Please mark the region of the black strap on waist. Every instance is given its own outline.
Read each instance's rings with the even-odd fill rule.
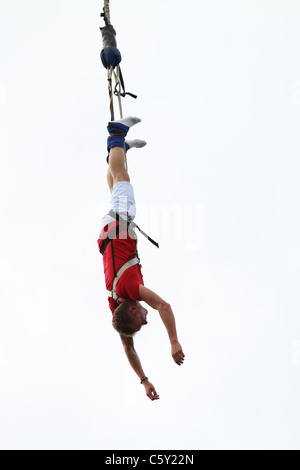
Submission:
[[[108,238],[104,239],[101,245],[100,253],[103,255],[104,255],[104,253],[108,245],[111,241],[111,238],[107,237]]]
[[[129,224],[127,221],[125,227],[121,224],[114,228],[110,231],[107,234],[101,245],[100,253],[103,255],[106,249],[109,244],[113,245],[113,243],[112,242],[118,234],[124,230],[128,231],[128,233],[132,239],[136,242],[137,242],[136,234],[135,233],[132,229],[130,231]],[[112,253],[113,251],[113,246],[112,247]]]
[[[130,215],[129,215],[125,213],[126,219],[125,219],[119,214],[112,210],[109,213],[110,216],[116,219],[120,223],[121,227],[126,227],[130,235],[130,229],[137,228],[142,235],[146,238],[154,245],[158,248],[159,248],[159,244],[155,241],[149,236],[134,222],[130,220]]]
[[[156,242],[143,231],[132,221],[130,221],[130,217],[126,213],[127,220],[125,219],[119,214],[112,210],[108,214],[121,224],[117,227],[106,235],[108,236],[103,240],[100,251],[103,256],[106,249],[109,244],[113,245],[112,240],[123,230],[127,230],[132,239],[136,240],[136,235],[132,229],[137,228],[143,236],[144,236],[153,244],[159,249],[159,244]],[[113,253],[113,246],[112,246],[112,255]]]

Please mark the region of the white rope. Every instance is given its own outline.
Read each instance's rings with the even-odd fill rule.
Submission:
[[[114,115],[113,96],[113,87],[112,83],[113,67],[109,67],[107,68],[108,76],[108,87],[109,93],[110,105],[111,119],[114,120]]]
[[[111,24],[110,19],[110,13],[109,0],[104,0],[104,10],[107,20],[108,23]]]
[[[119,80],[120,69],[119,64],[116,68],[116,72],[114,71],[115,84],[117,93],[118,93],[118,97],[119,109],[120,117],[122,120],[123,116],[122,105],[120,91],[120,78]]]

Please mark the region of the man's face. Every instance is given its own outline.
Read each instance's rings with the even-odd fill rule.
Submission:
[[[147,320],[148,311],[137,301],[136,301],[134,302],[133,302],[130,311],[131,309],[133,319],[132,326],[135,330],[136,332],[141,330],[142,326],[146,325],[148,323]]]

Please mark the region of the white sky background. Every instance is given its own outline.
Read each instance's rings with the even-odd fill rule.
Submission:
[[[106,183],[106,123],[109,118],[106,73],[99,60],[101,45],[99,13],[102,1],[0,1],[0,179],[1,205],[0,448],[6,449],[299,449],[300,344],[299,249],[300,166],[299,157],[300,92],[299,31],[300,4],[295,0],[273,1],[195,0],[112,1],[111,14],[123,60],[122,69],[128,90],[138,94],[138,101],[127,97],[123,102],[124,114],[139,115],[144,121],[133,129],[129,136],[147,139],[148,147],[128,153],[129,167],[138,205],[137,222],[162,243],[159,251],[140,237],[139,247],[145,283],[172,304],[177,321],[179,337],[186,355],[186,364],[179,368],[172,360],[166,332],[156,312],[149,311],[149,323],[136,338],[136,347],[145,371],[161,396],[160,402],[150,402],[126,360],[118,335],[112,329],[103,276],[101,255],[96,251],[98,226],[109,199]],[[167,230],[157,220],[157,212],[168,213],[175,209],[179,221],[190,220],[193,238]]]

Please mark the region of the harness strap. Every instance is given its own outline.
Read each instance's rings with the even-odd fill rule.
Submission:
[[[144,237],[146,238],[154,245],[158,248],[159,248],[159,244],[155,241],[149,236],[134,222],[130,220],[130,216],[129,215],[129,220],[125,220],[121,215],[112,210],[109,213],[110,216],[114,218],[121,223],[126,225],[128,232],[130,229],[131,228],[137,228]]]
[[[136,257],[130,260],[121,267],[115,276],[113,283],[113,287],[111,291],[109,291],[109,296],[113,298],[114,301],[118,302],[122,302],[126,301],[126,299],[120,298],[116,295],[116,289],[115,291],[118,282],[123,273],[129,268],[135,265],[140,263],[140,261],[138,257]]]
[[[131,97],[136,99],[137,97],[138,96],[134,94],[125,90],[125,85],[123,76],[121,70],[121,68],[118,64],[117,69],[117,73],[115,73],[115,83],[114,94],[119,97],[124,97],[127,95],[131,96]],[[121,110],[121,105],[120,107],[120,112]]]

